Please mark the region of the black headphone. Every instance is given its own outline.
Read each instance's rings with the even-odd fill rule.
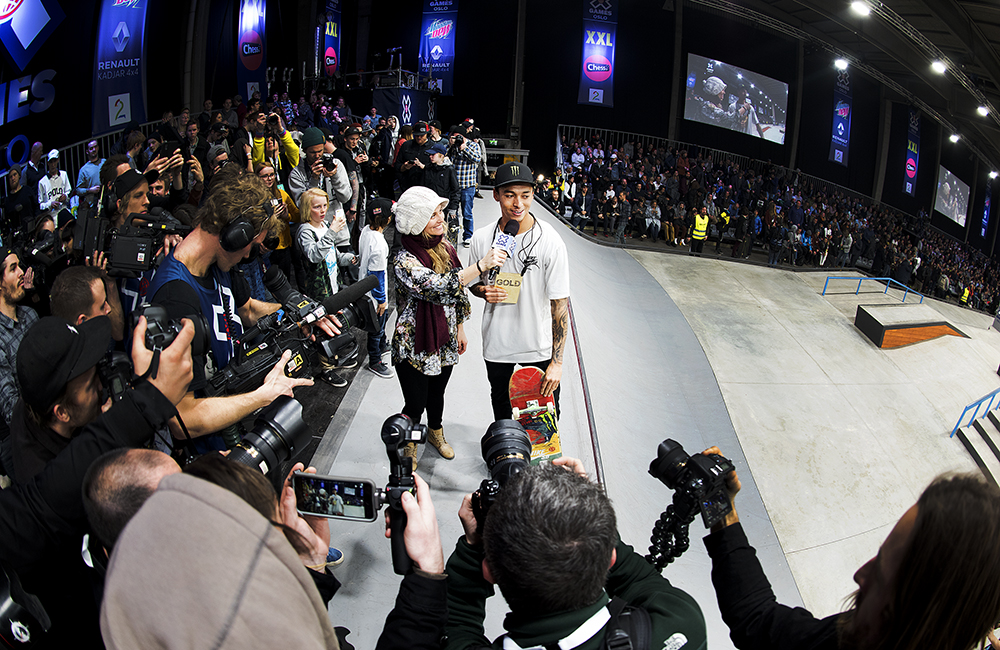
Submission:
[[[248,211],[259,206],[249,206],[237,218],[224,226],[219,236],[221,247],[228,252],[236,252],[250,245],[259,233],[249,219],[245,216]],[[273,206],[269,200],[261,206],[264,210],[269,220],[273,214]]]

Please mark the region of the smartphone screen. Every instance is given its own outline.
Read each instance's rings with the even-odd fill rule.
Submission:
[[[342,519],[348,519],[364,521],[375,521],[377,513],[377,490],[372,480],[327,476],[297,472],[293,476],[293,487],[296,497],[297,509],[300,514]]]

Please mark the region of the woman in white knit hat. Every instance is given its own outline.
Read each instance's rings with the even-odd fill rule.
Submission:
[[[428,440],[446,460],[454,457],[454,451],[445,439],[442,423],[445,390],[453,367],[468,345],[462,324],[470,317],[471,309],[465,287],[491,268],[502,266],[507,254],[503,250],[491,248],[484,257],[463,268],[453,247],[445,236],[445,216],[443,210],[449,201],[426,187],[417,186],[406,189],[395,206],[395,226],[402,236],[402,248],[394,259],[398,315],[392,343],[392,361],[404,395],[403,413],[418,423],[426,409],[429,432]],[[416,444],[410,443],[405,451],[416,468]]]

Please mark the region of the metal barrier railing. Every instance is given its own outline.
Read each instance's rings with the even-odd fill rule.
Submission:
[[[906,298],[910,292],[921,297],[918,305],[922,303],[925,296],[892,278],[862,277],[862,278],[842,276],[828,276],[824,285],[823,291],[821,295],[825,297],[830,280],[845,280],[858,281],[858,287],[854,295],[859,294],[863,282],[871,280],[876,281],[884,281],[886,284],[884,294],[887,294],[889,289],[893,284],[898,285],[904,290],[902,298],[902,302],[906,303]]]
[[[966,406],[958,420],[949,437],[953,437],[962,425],[963,420],[970,410],[974,408],[973,414],[965,425],[971,424],[978,416],[979,410],[983,403],[990,400],[984,413],[988,413],[995,405],[1000,408],[1000,401],[995,401],[996,396],[1000,393],[1000,387],[992,392],[984,396],[978,400]]]
[[[121,130],[100,136],[93,137],[62,147],[57,147],[60,152],[60,168],[68,174],[71,183],[75,186],[81,167],[87,162],[86,145],[93,140],[97,140],[99,153],[102,158],[107,158],[111,149],[121,137]],[[147,136],[160,125],[160,121],[151,121],[140,125],[140,130]],[[7,197],[8,185],[5,181],[0,183],[0,197]],[[44,150],[43,160],[51,149],[47,146]],[[6,178],[7,170],[0,174],[0,179]]]

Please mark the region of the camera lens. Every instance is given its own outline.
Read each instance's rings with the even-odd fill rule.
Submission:
[[[498,482],[501,487],[513,476],[524,470],[530,462],[531,450],[531,444],[528,436],[522,425],[515,420],[505,419],[496,421],[489,426],[481,441],[482,454],[492,478]]]
[[[676,489],[677,483],[685,468],[690,457],[679,443],[671,439],[666,439],[660,443],[658,447],[657,458],[652,461],[649,468],[649,473],[662,482],[670,489]]]
[[[302,404],[287,396],[280,396],[260,413],[253,427],[229,454],[227,459],[258,469],[265,474],[291,458],[294,451],[308,441],[308,428],[302,417]]]

